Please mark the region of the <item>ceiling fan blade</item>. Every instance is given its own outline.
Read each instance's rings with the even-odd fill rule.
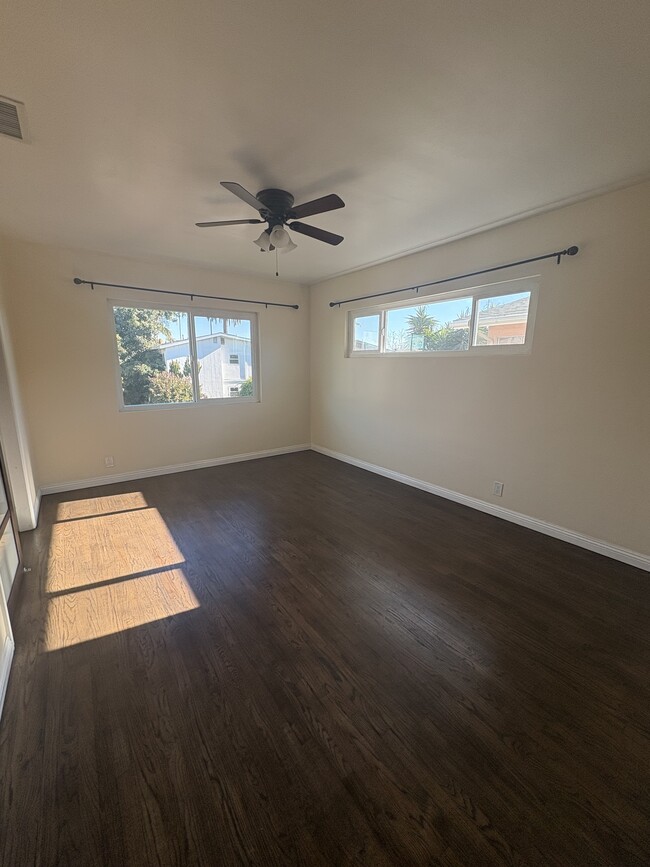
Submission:
[[[334,245],[340,244],[344,239],[344,237],[300,222],[293,222],[289,224],[289,228],[300,233],[329,244]]]
[[[298,218],[307,217],[345,207],[345,204],[339,196],[334,194],[331,194],[305,203],[292,208],[292,212]]]
[[[221,181],[221,185],[226,189],[258,211],[265,208],[265,205],[239,184],[235,182]]]
[[[245,219],[243,220],[229,220],[221,221],[201,222],[194,224],[198,227],[207,227],[224,226],[246,224],[257,224],[265,222],[260,219]]]

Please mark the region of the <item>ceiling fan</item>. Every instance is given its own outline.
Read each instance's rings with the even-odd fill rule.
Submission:
[[[289,252],[297,247],[284,227],[332,245],[338,245],[345,239],[341,236],[301,222],[301,218],[315,215],[344,207],[344,203],[339,196],[332,194],[295,206],[293,195],[282,189],[266,189],[259,192],[254,196],[236,182],[222,181],[221,185],[259,212],[261,219],[249,219],[203,222],[196,223],[196,227],[208,227],[268,223],[268,227],[254,242],[264,252],[276,250],[280,252]]]

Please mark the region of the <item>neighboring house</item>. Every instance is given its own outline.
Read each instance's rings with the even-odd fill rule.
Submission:
[[[250,338],[221,332],[196,338],[199,368],[199,382],[202,398],[218,398],[237,397],[243,382],[252,376],[252,354]],[[182,371],[189,356],[187,340],[180,340],[160,345],[168,370],[172,361],[178,362]]]
[[[354,350],[368,350],[377,351],[379,347],[376,340],[367,340],[363,338],[356,337],[354,341]]]
[[[479,333],[477,342],[484,345],[523,344],[525,340],[529,303],[529,296],[500,304],[492,301],[480,303],[478,318]],[[469,328],[469,316],[450,321],[450,327],[457,330]]]

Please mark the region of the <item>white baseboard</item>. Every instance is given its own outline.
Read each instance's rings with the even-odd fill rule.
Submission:
[[[39,492],[39,503],[41,495],[63,492],[105,485],[155,476],[182,472],[238,462],[252,460],[301,451],[309,450],[312,446],[307,443],[254,452],[240,454],[202,460],[180,464],[114,474],[42,486]]]
[[[327,456],[467,506],[603,555],[650,572],[650,556],[645,555],[521,513],[466,495],[424,481],[329,449],[316,444],[299,444],[279,448],[123,473],[109,475],[43,486],[38,493],[37,505],[43,495],[100,486],[125,481],[198,469],[236,462],[252,460],[311,449]]]
[[[341,461],[453,501],[536,531],[542,533],[650,572],[650,556],[617,546],[518,512],[420,480],[416,478],[334,451],[312,443],[312,450]]]
[[[3,648],[0,651],[0,716],[1,716],[4,703],[12,660],[14,652],[14,644],[10,637],[6,636]],[[0,617],[3,615],[0,612]]]

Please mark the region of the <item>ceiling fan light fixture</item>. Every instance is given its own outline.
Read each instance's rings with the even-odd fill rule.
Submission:
[[[288,243],[284,248],[279,251],[282,253],[288,253],[297,248],[297,246],[293,241],[290,237]]]
[[[270,233],[270,242],[281,251],[288,247],[292,242],[288,232],[280,225],[275,225]]]
[[[295,249],[298,246],[294,243],[289,234],[280,224],[273,227],[270,233],[270,240],[272,245],[281,253],[288,253]]]
[[[265,252],[270,251],[272,246],[272,242],[270,236],[269,229],[263,231],[260,235],[254,242],[261,250]]]

